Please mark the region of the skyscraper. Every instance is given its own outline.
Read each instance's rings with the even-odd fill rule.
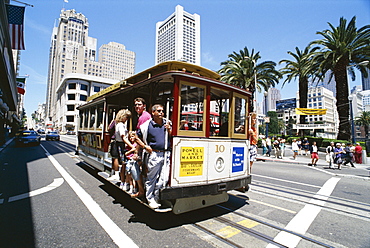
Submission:
[[[318,80],[312,81],[311,77],[308,86],[310,88],[323,87],[333,92],[334,97],[336,97],[336,83],[334,77],[334,75],[332,75],[332,71],[331,70],[327,71],[323,80],[321,81]]]
[[[132,51],[126,50],[125,46],[122,44],[114,42],[110,42],[107,44],[102,45],[99,49],[99,61],[102,66],[102,77],[112,79],[122,80],[131,76],[135,74],[135,53]]]
[[[77,74],[83,74],[98,77],[103,77],[109,79],[121,80],[134,74],[135,68],[135,53],[130,51],[125,50],[125,46],[121,44],[114,42],[102,46],[99,50],[99,56],[100,60],[96,62],[97,50],[97,39],[88,36],[89,26],[88,19],[82,13],[78,13],[74,10],[62,10],[59,19],[58,26],[53,28],[49,58],[49,68],[46,101],[46,118],[49,123],[54,123],[62,117],[57,116],[56,108],[57,96],[57,90],[66,74],[72,73]]]
[[[370,71],[367,67],[366,69],[367,73],[368,73],[368,77],[365,78],[364,74],[361,74],[362,76],[361,75],[362,79],[362,90],[370,90]]]
[[[155,64],[171,60],[178,60],[200,65],[200,16],[197,14],[192,14],[185,12],[183,6],[177,5],[174,13],[164,20],[156,23],[156,37]]]

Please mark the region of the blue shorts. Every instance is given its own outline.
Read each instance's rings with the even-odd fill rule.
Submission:
[[[131,159],[127,162],[126,167],[126,172],[132,176],[133,180],[138,181],[140,179],[140,175],[141,173],[139,165],[137,161],[132,159]]]

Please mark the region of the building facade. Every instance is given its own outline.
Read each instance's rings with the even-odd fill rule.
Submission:
[[[53,28],[49,58],[49,68],[46,101],[46,111],[47,125],[52,126],[58,122],[57,126],[60,126],[60,117],[55,107],[58,100],[57,89],[61,89],[61,85],[66,75],[70,73],[98,77],[105,77],[109,79],[121,80],[134,74],[135,54],[130,51],[126,51],[124,45],[113,42],[102,46],[100,50],[102,54],[100,61],[97,61],[97,39],[88,36],[89,26],[88,20],[84,15],[73,10],[62,10],[59,19],[58,26]]]
[[[23,113],[23,105],[20,105],[21,96],[18,94],[16,81],[18,68],[19,68],[19,51],[12,50],[11,41],[9,33],[9,24],[7,16],[6,5],[5,3],[10,1],[0,1],[0,145],[6,141],[9,135],[14,135],[22,124],[21,120]]]
[[[126,47],[122,44],[115,42],[110,42],[107,44],[103,44],[99,49],[99,62],[102,66],[102,77],[112,79],[118,80],[122,80],[131,76],[135,74],[135,53],[132,51],[126,50]]]
[[[88,97],[114,84],[119,82],[119,80],[115,80],[83,74],[75,73],[71,73],[66,75],[65,75],[61,83],[58,87],[56,91],[56,103],[55,108],[56,116],[56,120],[52,128],[63,132],[72,131],[77,131],[76,128],[78,124],[78,120],[79,112],[76,108],[86,102]]]
[[[306,115],[306,122],[309,124],[296,124],[294,128],[298,130],[303,129],[307,129],[317,136],[334,139],[337,137],[339,120],[336,105],[336,99],[334,96],[332,91],[325,88],[326,87],[312,87],[308,89],[308,101],[307,108],[314,109],[326,109],[326,115]],[[297,106],[299,106],[299,92],[297,92]],[[299,120],[298,116],[294,119]]]
[[[171,60],[184,61],[198,65],[201,65],[200,52],[200,16],[197,14],[192,14],[185,12],[183,6],[177,5],[174,13],[164,20],[156,23],[156,34],[155,57],[155,64]]]
[[[362,81],[362,88],[365,92],[365,90],[370,90],[370,69],[366,68],[364,69],[367,71],[368,75],[366,78],[363,73],[362,75],[361,73]]]

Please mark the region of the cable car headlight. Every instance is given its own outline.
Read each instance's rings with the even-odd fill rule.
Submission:
[[[215,164],[215,168],[217,172],[222,172],[224,170],[225,166],[224,159],[222,157],[218,157]]]

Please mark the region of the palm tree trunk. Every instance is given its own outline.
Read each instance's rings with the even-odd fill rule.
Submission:
[[[350,140],[351,135],[351,131],[349,119],[349,102],[348,98],[349,94],[348,86],[347,71],[348,59],[343,58],[338,61],[334,69],[334,73],[336,84],[336,88],[337,110],[339,118],[339,130],[337,138],[339,140]]]
[[[307,98],[308,90],[308,79],[305,77],[300,77],[299,80],[299,108],[307,108],[308,96]],[[300,115],[300,119],[299,123],[301,124],[305,124],[306,122],[306,115]],[[299,134],[302,138],[304,135],[304,129],[301,129]]]

